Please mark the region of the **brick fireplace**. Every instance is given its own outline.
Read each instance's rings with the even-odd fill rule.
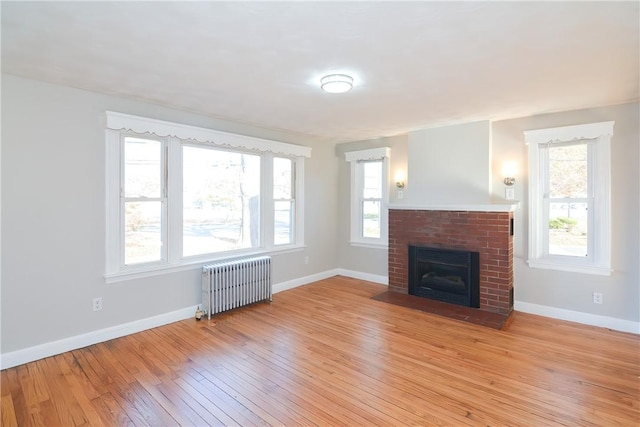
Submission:
[[[417,246],[478,252],[480,268],[480,310],[506,314],[513,310],[513,212],[437,210],[419,209],[389,209],[389,291],[408,294],[408,246]]]

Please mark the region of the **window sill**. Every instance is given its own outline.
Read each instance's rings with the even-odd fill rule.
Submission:
[[[184,259],[178,264],[155,265],[151,267],[133,269],[105,274],[105,283],[109,284],[132,280],[184,271],[201,269],[205,265],[217,262],[245,257],[260,255],[277,255],[302,251],[307,247],[304,245],[285,245],[268,249],[259,250],[226,256],[214,257],[206,259],[199,257],[196,259]]]
[[[350,245],[356,247],[362,247],[367,248],[380,249],[387,250],[388,248],[388,244],[384,243],[363,242],[357,241],[349,241]]]
[[[612,272],[612,269],[607,267],[579,264],[575,264],[563,263],[540,259],[531,259],[527,261],[530,268],[546,269],[570,272],[606,276],[610,276]]]

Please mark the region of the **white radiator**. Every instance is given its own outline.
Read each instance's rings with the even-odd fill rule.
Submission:
[[[214,314],[256,302],[272,299],[271,272],[271,256],[260,256],[217,263],[204,266],[202,272],[202,296],[203,312],[206,313],[208,320]]]

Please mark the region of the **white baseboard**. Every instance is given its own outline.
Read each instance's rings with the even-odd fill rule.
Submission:
[[[46,343],[0,355],[0,369],[4,369],[84,347],[139,332],[145,330],[194,317],[197,306],[192,306],[178,310],[142,319],[63,339],[56,341]]]
[[[381,284],[387,286],[388,286],[388,276],[376,275],[357,271],[345,269],[339,268],[341,269],[337,269],[337,274],[349,277]]]
[[[321,280],[338,275],[339,274],[338,269],[333,269],[311,275],[310,275],[273,285],[272,291],[274,294],[280,292],[317,281]]]
[[[640,322],[635,322],[627,320],[604,316],[574,311],[519,301],[514,301],[514,310],[563,320],[565,320],[595,326],[597,326],[619,331],[640,334]]]
[[[314,282],[338,275],[340,275],[381,284],[384,285],[388,285],[388,276],[377,275],[351,270],[340,268],[338,268],[307,276],[281,283],[273,285],[273,293],[276,293]]]

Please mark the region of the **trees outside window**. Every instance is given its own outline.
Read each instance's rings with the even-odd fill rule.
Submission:
[[[237,249],[256,247],[260,246],[260,156],[185,145],[183,151],[183,256],[189,256],[220,252]]]

